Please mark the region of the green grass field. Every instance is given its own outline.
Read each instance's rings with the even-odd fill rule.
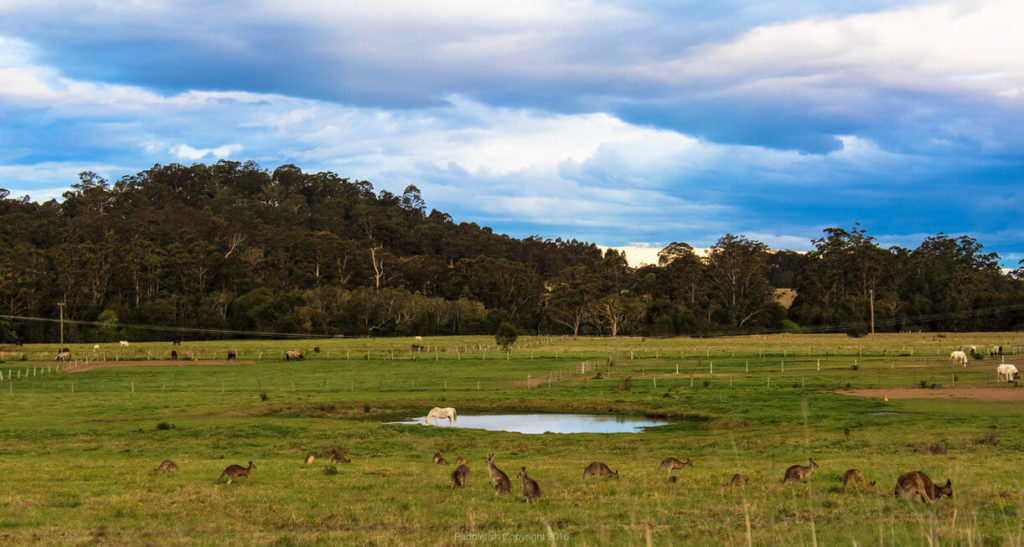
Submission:
[[[53,360],[58,344],[7,348],[0,369],[0,539],[3,543],[302,544],[471,544],[480,542],[582,544],[1020,545],[1024,540],[1024,401],[855,397],[836,392],[849,389],[904,390],[941,383],[943,393],[970,387],[1004,391],[1021,388],[994,380],[998,358],[973,359],[967,369],[953,367],[948,352],[965,344],[1005,346],[1005,360],[1024,368],[1012,348],[1024,344],[1024,333],[890,334],[855,339],[840,335],[787,335],[710,339],[609,339],[521,338],[509,355],[494,348],[493,338],[358,339],[144,343],[69,346],[79,368],[96,359],[163,360],[172,350],[205,359],[224,359],[229,349],[237,350],[241,364],[197,366],[126,366],[59,373]],[[453,406],[464,414],[515,412],[586,412],[669,417],[674,424],[639,434],[540,435],[386,424],[389,420],[423,415],[433,406]],[[921,469],[938,482],[951,478],[955,496],[927,506],[892,497],[898,475]],[[452,489],[448,476],[454,467],[431,464],[433,452],[468,458],[472,473],[466,489]],[[513,496],[495,496],[484,459],[491,452],[512,481]],[[821,465],[805,484],[781,485],[784,469],[811,457]],[[840,477],[851,467],[878,481],[878,493],[843,490]],[[543,498],[527,505],[515,474],[522,465],[542,485]],[[227,464],[256,464],[251,477],[227,485],[214,483]],[[665,457],[692,458],[695,467],[674,472],[681,480],[669,484],[657,464]],[[582,468],[595,459],[607,463],[621,479],[581,481]],[[334,475],[324,474],[328,447],[343,447],[352,460]],[[181,468],[175,475],[157,474],[152,469],[169,457]],[[728,486],[737,471],[751,478],[745,490]],[[284,350],[303,350],[306,361],[284,362]],[[306,454],[318,455],[314,465],[303,465]]]

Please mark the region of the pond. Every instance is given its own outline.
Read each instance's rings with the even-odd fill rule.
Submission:
[[[486,430],[515,432],[527,434],[558,433],[638,433],[649,427],[668,425],[671,422],[654,420],[643,417],[604,415],[570,414],[517,414],[495,415],[468,415],[460,414],[457,418],[455,427],[469,429],[482,429]],[[401,421],[388,423],[403,424],[415,424],[424,425],[425,416],[421,416]],[[448,420],[439,420],[439,427],[448,427]]]

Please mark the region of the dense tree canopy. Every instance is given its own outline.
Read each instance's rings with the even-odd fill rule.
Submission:
[[[263,332],[360,335],[492,333],[505,321],[524,332],[600,335],[704,335],[778,330],[787,318],[806,328],[836,329],[868,321],[872,296],[879,329],[1012,329],[1024,327],[1024,266],[1008,275],[999,270],[997,257],[972,238],[935,235],[915,249],[881,248],[863,228],[827,228],[810,254],[769,250],[765,244],[737,235],[725,235],[702,257],[687,243],[673,242],[660,253],[659,264],[630,269],[621,253],[574,240],[510,237],[472,223],[455,223],[447,213],[427,211],[419,190],[410,184],[400,196],[326,172],[309,174],[290,164],[268,172],[255,164],[222,161],[212,165],[160,165],[110,184],[93,173],[83,173],[62,199],[38,203],[0,191],[0,315],[54,318],[62,301],[66,317],[91,323],[69,326],[69,340],[98,341],[129,335],[137,339],[181,337],[181,333],[152,327]],[[0,341],[55,340],[53,323],[20,319],[0,319]],[[799,295],[789,311],[776,304],[772,293],[780,287],[797,289]],[[187,337],[216,336],[196,329]]]

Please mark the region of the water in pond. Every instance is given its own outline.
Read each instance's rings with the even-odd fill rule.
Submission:
[[[525,414],[503,415],[460,415],[456,418],[456,427],[536,434],[548,432],[557,433],[633,433],[642,432],[644,428],[667,425],[671,422],[652,420],[647,418],[606,415],[566,414]],[[401,424],[416,424],[425,425],[423,416],[392,423]],[[439,420],[439,427],[448,427],[448,420]]]

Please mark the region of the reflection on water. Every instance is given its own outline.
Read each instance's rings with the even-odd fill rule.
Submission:
[[[642,432],[643,428],[669,425],[668,421],[656,421],[641,417],[632,417],[608,415],[564,414],[524,414],[502,415],[465,415],[459,414],[455,427],[515,432],[530,434],[539,434],[547,432],[558,433],[631,433]],[[421,416],[397,422],[388,422],[398,424],[424,424],[425,417]],[[448,420],[438,420],[439,427],[448,427]]]

